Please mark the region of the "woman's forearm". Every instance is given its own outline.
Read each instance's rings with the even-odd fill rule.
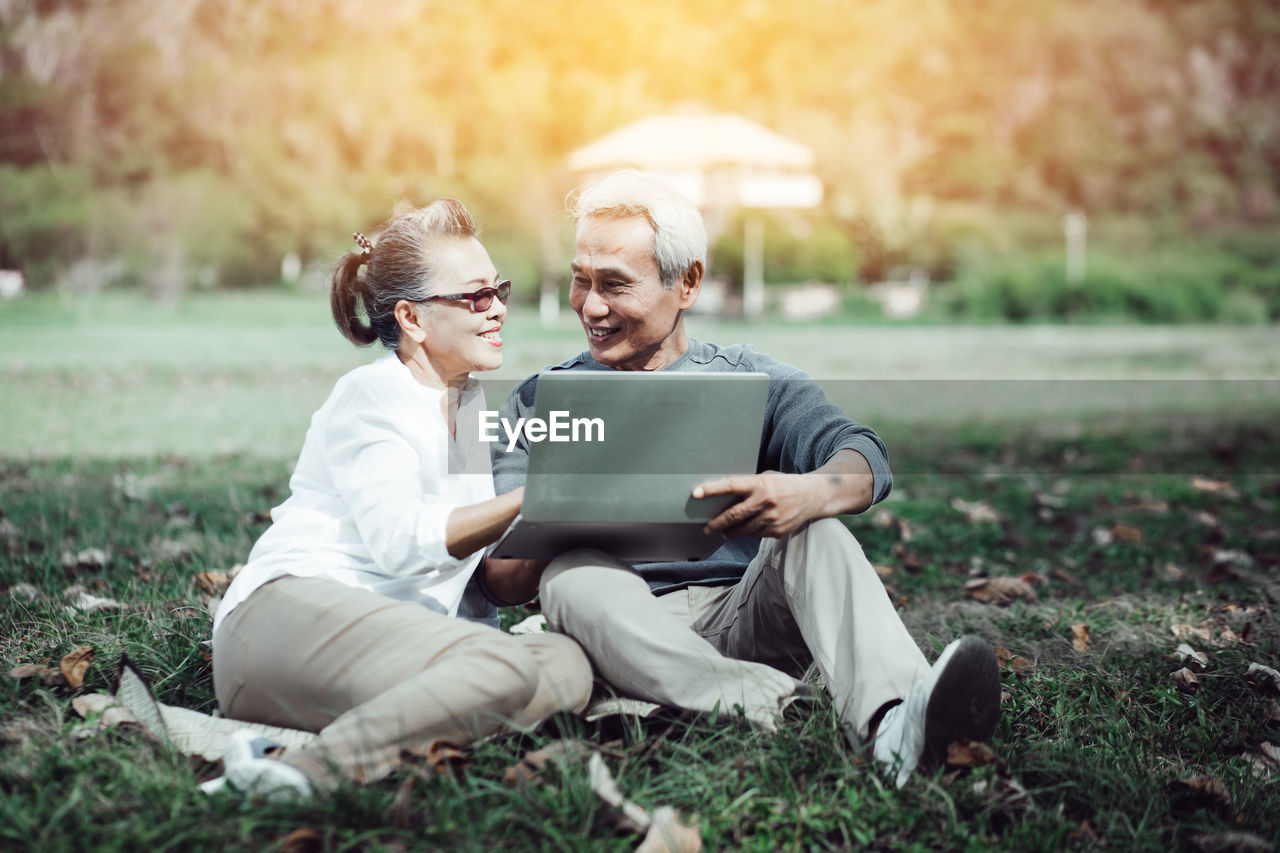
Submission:
[[[462,558],[496,541],[507,528],[520,510],[523,493],[523,487],[480,503],[455,508],[450,514],[446,523],[446,546],[449,554],[455,558]]]

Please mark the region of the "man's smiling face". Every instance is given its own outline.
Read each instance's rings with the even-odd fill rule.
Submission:
[[[700,283],[701,264],[693,274],[675,282],[671,289],[664,288],[654,254],[654,230],[643,217],[590,218],[578,227],[570,302],[587,335],[590,354],[597,362],[612,368],[626,370],[656,370],[674,362],[689,346],[681,320],[682,312],[694,303]]]

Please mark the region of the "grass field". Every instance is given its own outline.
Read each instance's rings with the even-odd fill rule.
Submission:
[[[1280,686],[1246,673],[1253,662],[1280,669],[1280,441],[1274,380],[1280,375],[1280,336],[1272,329],[753,326],[694,319],[693,333],[721,342],[748,341],[821,377],[852,414],[880,428],[895,460],[895,494],[876,511],[846,520],[878,566],[916,640],[931,658],[953,635],[974,631],[1005,651],[1003,717],[991,745],[999,761],[915,778],[900,792],[889,787],[843,741],[829,703],[795,716],[772,739],[707,716],[666,714],[644,723],[558,719],[534,734],[497,738],[470,750],[468,768],[450,777],[417,760],[384,782],[297,807],[204,796],[194,786],[217,769],[173,753],[127,726],[78,738],[71,690],[0,677],[0,845],[8,849],[501,849],[628,850],[638,839],[615,829],[588,784],[585,764],[567,760],[521,790],[502,784],[503,772],[529,750],[559,738],[581,738],[601,748],[625,795],[648,808],[669,804],[697,823],[707,849],[1273,849],[1280,834],[1280,765],[1266,756],[1280,740]],[[308,417],[340,373],[372,356],[349,348],[328,325],[322,298],[246,295],[193,298],[168,311],[127,297],[66,304],[50,297],[0,307],[0,665],[56,663],[78,645],[97,649],[82,692],[107,691],[120,652],[137,661],[161,701],[212,711],[206,596],[195,577],[243,561],[271,506],[279,502]],[[574,352],[580,338],[569,325],[548,331],[520,314],[508,325],[509,361],[490,388]],[[1024,576],[1031,592],[1005,606],[978,601],[998,577]],[[77,585],[122,607],[94,611],[75,607]],[[1177,659],[1182,642],[1208,657],[1203,667]],[[1170,675],[1187,665],[1199,687],[1183,687]]]

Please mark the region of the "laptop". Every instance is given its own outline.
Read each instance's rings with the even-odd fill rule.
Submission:
[[[704,535],[702,525],[739,498],[732,495],[692,499],[693,487],[716,477],[755,473],[770,378],[765,373],[656,373],[601,371],[555,371],[538,376],[533,417],[523,429],[530,438],[526,485],[521,512],[489,554],[501,558],[550,559],[573,548],[596,548],[631,562],[694,561],[706,558],[724,542],[722,534]],[[504,451],[507,426],[497,430]]]

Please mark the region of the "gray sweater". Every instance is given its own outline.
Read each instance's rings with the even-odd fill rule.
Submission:
[[[861,453],[869,463],[874,476],[873,503],[885,499],[893,484],[884,445],[872,429],[854,422],[828,400],[819,385],[803,371],[755,351],[750,345],[719,346],[690,339],[689,349],[663,371],[762,372],[771,378],[756,471],[772,470],[787,473],[808,473],[824,465],[837,451],[847,448]],[[739,580],[760,546],[760,539],[746,537],[729,540],[704,561],[645,563],[634,566],[657,594],[686,586],[733,583]],[[512,453],[499,443],[493,444],[493,473],[496,493],[502,494],[525,484],[528,444],[522,435]],[[500,416],[515,424],[517,418],[533,416],[537,374],[517,385],[501,406]],[[546,370],[609,370],[584,353]]]

